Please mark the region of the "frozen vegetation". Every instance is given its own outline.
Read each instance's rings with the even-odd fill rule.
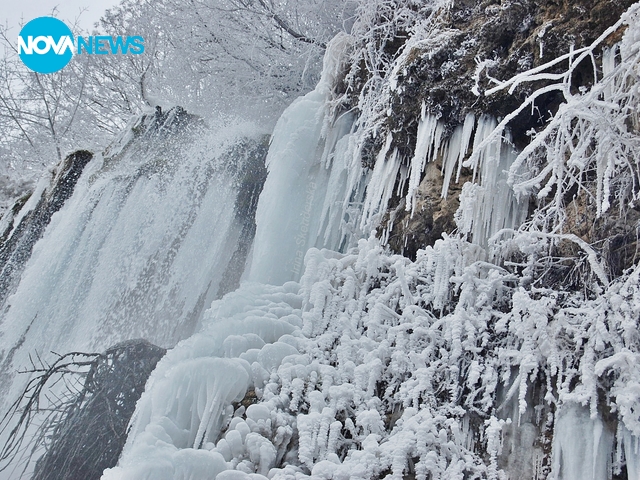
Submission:
[[[626,460],[629,478],[635,478],[638,395],[637,334],[636,323],[640,293],[637,271],[611,284],[599,298],[587,301],[582,294],[561,294],[548,289],[524,289],[512,273],[481,260],[482,250],[460,239],[446,238],[421,252],[416,262],[384,253],[378,239],[360,240],[357,250],[345,255],[312,249],[306,254],[306,270],[299,283],[290,282],[280,287],[248,283],[215,303],[206,315],[201,331],[169,352],[153,373],[137,409],[129,438],[118,467],[107,471],[103,479],[215,478],[218,471],[237,470],[216,478],[324,478],[376,478],[387,474],[400,479],[410,471],[419,478],[499,478],[503,426],[512,422],[524,429],[537,422],[543,430],[554,428],[552,410],[556,416],[553,445],[528,445],[526,467],[533,478],[544,478],[553,468],[565,478],[604,478]],[[614,432],[599,416],[605,402],[622,420]],[[530,388],[542,388],[543,405],[528,405]],[[540,418],[520,423],[520,416],[535,407]]]
[[[178,108],[138,118],[106,152],[89,162],[70,198],[52,219],[5,304],[2,321],[4,398],[16,397],[24,382],[13,378],[12,370],[25,363],[31,350],[101,348],[126,338],[142,336],[170,348],[151,374],[131,420],[129,435],[117,465],[103,471],[102,480],[395,479],[529,479],[592,480],[640,477],[640,271],[636,259],[613,262],[616,230],[628,225],[636,235],[640,197],[639,142],[640,6],[634,5],[593,42],[504,79],[492,76],[497,60],[478,58],[471,75],[477,100],[519,93],[518,107],[501,116],[467,110],[455,123],[427,100],[404,93],[410,63],[449,41],[454,33],[440,24],[453,2],[361,2],[350,34],[340,33],[326,44],[322,74],[315,89],[291,103],[275,125],[266,157],[267,181],[252,180],[252,196],[243,196],[254,160],[247,143],[259,150],[262,130],[252,124],[224,125],[226,118],[208,126]],[[417,251],[414,260],[392,252],[386,243],[395,225],[389,209],[420,217],[420,194],[427,168],[439,168],[438,197],[456,203],[455,229]],[[558,107],[523,139],[514,137],[521,112],[531,112],[551,93]],[[411,102],[413,137],[392,123],[400,116],[398,98]],[[384,48],[404,31],[412,34],[393,56]],[[233,269],[243,272],[239,288],[224,278]],[[37,195],[15,219],[35,206]],[[302,43],[319,44],[314,38],[302,36]]]

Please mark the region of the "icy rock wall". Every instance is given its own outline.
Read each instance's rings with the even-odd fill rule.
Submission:
[[[526,196],[516,197],[507,182],[508,172],[517,153],[507,133],[493,140],[487,139],[498,123],[492,117],[468,115],[463,124],[454,129],[450,136],[445,136],[445,124],[434,115],[427,113],[423,104],[414,154],[411,159],[403,158],[396,148],[392,149],[393,135],[389,134],[377,155],[372,170],[365,168],[362,161],[363,133],[352,113],[337,114],[331,108],[332,90],[350,44],[348,35],[340,35],[328,46],[322,79],[315,90],[297,100],[284,112],[275,129],[267,158],[268,176],[258,205],[256,217],[257,229],[252,258],[245,278],[251,281],[279,284],[300,279],[304,254],[311,247],[343,251],[380,225],[392,197],[404,196],[407,210],[418,217],[421,212],[416,210],[416,194],[427,164],[438,161],[442,163],[443,188],[440,195],[446,199],[450,183],[459,181],[463,167],[473,170],[473,181],[465,187],[457,220],[461,232],[470,236],[476,244],[486,247],[491,236],[502,229],[515,229],[526,219],[528,204]],[[392,221],[381,233],[383,239],[387,238],[393,227]],[[480,151],[472,164],[467,160],[473,148]]]
[[[464,182],[455,219],[459,232],[484,248],[488,247],[490,238],[503,229],[517,229],[528,216],[528,199],[526,195],[516,196],[508,182],[510,169],[518,154],[506,130],[503,135],[490,138],[499,123],[489,115],[483,115],[477,118],[472,114],[467,115],[463,124],[454,128],[450,136],[445,137],[445,124],[435,115],[427,113],[423,103],[413,157],[408,160],[402,158],[396,148],[391,154],[389,151],[393,135],[389,135],[376,160],[366,194],[361,222],[363,227],[375,225],[380,218],[380,213],[385,211],[393,194],[397,196],[404,194],[404,204],[410,218],[423,214],[418,207],[418,194],[427,164],[438,162],[443,183],[439,195],[446,200],[452,183]],[[395,225],[392,217],[384,227],[382,238],[387,240]],[[460,178],[464,168],[472,172],[471,179]],[[471,152],[478,153],[469,159]]]

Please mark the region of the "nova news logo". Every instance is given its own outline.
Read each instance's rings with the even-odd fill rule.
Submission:
[[[46,74],[57,72],[66,66],[74,54],[101,54],[105,55],[128,54],[138,55],[144,53],[144,39],[140,36],[117,37],[105,36],[74,37],[68,26],[60,20],[52,17],[38,17],[26,23],[18,35],[18,52],[22,61],[27,67],[35,72]]]

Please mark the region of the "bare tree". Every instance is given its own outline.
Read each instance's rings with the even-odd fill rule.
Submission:
[[[15,45],[6,28],[0,28],[0,47],[4,48],[5,54],[1,61],[0,72],[0,117],[5,133],[2,141],[25,140],[37,155],[45,155],[52,149],[58,162],[62,159],[77,122],[79,115],[83,108],[84,95],[86,86],[88,62],[76,57],[67,67],[56,73],[44,75],[29,70],[20,60]]]

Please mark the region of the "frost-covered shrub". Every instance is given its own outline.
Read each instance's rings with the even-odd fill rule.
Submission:
[[[470,167],[491,143],[502,136],[511,123],[525,110],[534,110],[541,99],[554,92],[561,94],[562,102],[553,116],[540,131],[530,131],[531,141],[519,154],[509,169],[509,182],[516,196],[534,196],[537,206],[531,219],[522,226],[513,240],[498,245],[501,250],[518,250],[528,256],[531,276],[539,279],[569,256],[579,257],[588,268],[579,270],[581,276],[591,273],[594,280],[605,285],[622,270],[637,262],[634,253],[614,265],[605,258],[606,250],[616,243],[632,243],[638,227],[637,203],[640,198],[640,165],[637,154],[640,144],[638,112],[639,94],[637,80],[640,63],[640,25],[638,21],[638,5],[634,5],[593,43],[581,49],[570,49],[568,53],[545,64],[522,73],[506,81],[491,80],[498,84],[483,93],[488,96],[507,89],[511,93],[521,85],[540,86],[519,107],[501,121],[493,132],[475,150],[465,164]],[[594,81],[592,85],[576,87],[575,76],[589,64]],[[621,42],[611,45],[608,39],[624,30]],[[480,63],[477,69],[481,70],[486,66]]]
[[[594,418],[612,414],[618,425],[619,451],[640,433],[638,407],[640,339],[636,327],[640,298],[639,269],[613,283],[594,301],[579,293],[563,293],[526,286],[505,269],[483,261],[484,252],[476,246],[450,236],[419,252],[416,262],[386,253],[375,237],[360,242],[358,249],[345,255],[311,249],[306,256],[306,270],[299,285],[291,282],[279,288],[248,284],[212,305],[202,333],[180,344],[158,365],[140,402],[129,440],[118,468],[107,471],[103,479],[185,478],[209,464],[210,477],[229,469],[238,471],[237,477],[223,472],[218,478],[333,479],[405,478],[500,478],[502,431],[507,424],[518,425],[522,415],[535,407],[549,413],[535,420],[541,440],[554,433],[555,415],[566,405],[586,405]],[[550,448],[541,460],[546,477],[551,467]],[[532,388],[541,392],[542,405],[530,405]],[[220,421],[210,424],[209,409],[222,413]],[[211,362],[225,361],[223,369]],[[159,478],[160,470],[173,472]]]

